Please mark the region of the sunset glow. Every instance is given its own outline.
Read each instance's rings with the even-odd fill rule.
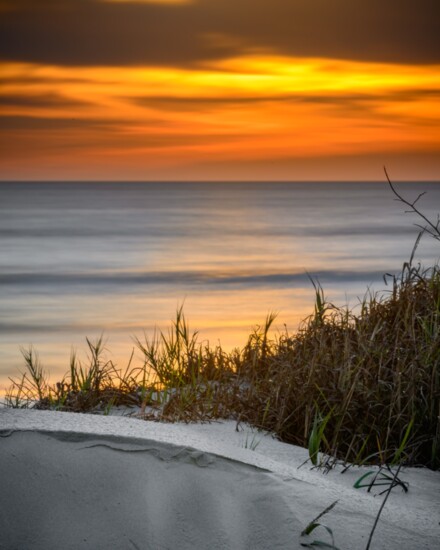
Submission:
[[[212,65],[188,70],[156,67],[121,68],[117,67],[69,68],[31,64],[3,64],[3,77],[1,118],[4,129],[2,133],[2,171],[7,176],[29,177],[34,173],[55,178],[66,169],[74,178],[86,177],[89,170],[93,175],[112,179],[113,169],[120,178],[127,169],[135,179],[170,177],[178,178],[179,169],[190,175],[197,164],[216,162],[288,159],[374,153],[440,152],[440,91],[440,66],[427,67],[357,63],[319,59],[297,59],[262,57],[250,57],[225,60]]]
[[[95,42],[104,63],[95,62],[92,48],[89,60],[77,41],[72,60],[49,62],[57,55],[55,42],[50,50],[38,42],[42,53],[34,52],[37,42],[29,40],[29,52],[18,55],[15,50],[2,54],[0,100],[1,147],[0,170],[2,179],[208,179],[381,179],[381,165],[387,164],[398,178],[436,179],[440,165],[440,63],[397,61],[373,60],[329,56],[323,44],[322,56],[281,54],[264,47],[249,46],[245,28],[241,36],[227,28],[213,32],[210,23],[193,36],[189,18],[187,40],[195,40],[182,59],[170,60],[179,53],[179,40],[172,34],[145,51],[146,62],[130,61],[133,51],[126,51],[127,61],[118,63],[118,42]],[[136,14],[145,18],[146,31],[155,15],[173,24],[180,17],[203,13],[209,4],[184,0],[86,0],[82,4],[111,22],[120,13],[135,25]],[[55,22],[66,17],[66,32],[86,32],[87,21],[79,28],[73,16],[79,5],[67,0],[57,4],[51,0],[46,7]],[[0,2],[18,27],[26,17],[39,15],[25,0]],[[62,40],[48,18],[43,23]],[[235,8],[227,1],[222,8],[226,14]],[[66,52],[70,51],[72,42],[66,42]],[[142,27],[137,31],[142,45]]]

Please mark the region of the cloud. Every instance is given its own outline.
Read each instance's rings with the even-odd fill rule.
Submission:
[[[325,94],[319,93],[282,93],[270,95],[239,96],[231,97],[216,96],[212,97],[200,96],[156,95],[130,96],[122,97],[121,100],[132,102],[141,106],[150,106],[159,104],[165,106],[169,104],[178,105],[180,110],[182,105],[195,106],[206,105],[251,104],[263,102],[288,102],[344,105],[358,103],[366,103],[388,101],[418,101],[426,99],[440,99],[440,88],[426,89],[416,89],[391,90],[385,93],[381,91],[372,93],[329,93]]]
[[[40,117],[16,115],[7,115],[5,116],[0,116],[0,129],[5,130],[35,130],[42,131],[61,130],[88,129],[99,128],[108,131],[111,127],[120,125],[120,121],[116,121],[99,119],[91,119],[52,117]]]
[[[383,122],[392,119],[410,123],[416,127],[421,124],[439,124],[438,108],[432,108],[429,117],[425,113],[421,118],[415,109],[415,105],[427,105],[428,101],[437,104],[440,99],[440,89],[409,89],[381,91],[365,93],[348,92],[318,93],[314,92],[292,93],[282,93],[270,95],[256,95],[228,97],[195,95],[191,97],[164,95],[126,96],[119,99],[149,110],[154,109],[162,113],[204,113],[213,114],[221,110],[225,112],[232,109],[251,109],[255,110],[274,109],[276,105],[289,109],[314,108],[321,113],[325,112],[328,117],[333,110],[334,116],[341,114],[346,118],[357,116],[368,117],[371,123],[374,117]],[[395,108],[399,105],[404,105],[404,114]]]
[[[122,3],[133,4],[137,3],[142,4],[156,4],[167,5],[186,4],[193,3],[194,0],[97,0],[106,3]]]
[[[0,106],[11,107],[19,107],[42,108],[75,107],[85,105],[85,102],[64,97],[58,94],[52,94],[4,94],[0,95]]]
[[[0,4],[2,15],[0,26],[0,59],[67,65],[155,65],[188,66],[251,53],[407,63],[440,63],[440,20],[437,16],[437,0],[421,0],[416,4],[410,0],[369,0],[270,0],[195,0],[191,2],[106,2],[95,0],[3,0]]]

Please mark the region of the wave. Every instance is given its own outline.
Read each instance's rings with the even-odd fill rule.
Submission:
[[[309,273],[305,272],[283,272],[248,274],[250,273],[218,273],[202,271],[156,272],[142,273],[136,272],[106,273],[18,273],[0,274],[0,285],[7,285],[19,287],[28,286],[42,286],[57,287],[61,286],[84,287],[126,287],[150,285],[170,285],[174,286],[189,285],[210,285],[222,287],[231,286],[243,286],[254,287],[269,286],[273,287],[282,286],[311,286],[310,277],[321,282],[330,284],[356,282],[367,282],[376,281],[383,278],[384,271],[374,270],[355,271],[347,270],[320,270]]]

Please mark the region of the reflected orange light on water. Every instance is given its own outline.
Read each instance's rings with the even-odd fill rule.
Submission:
[[[34,332],[31,336],[31,341],[52,381],[61,379],[68,370],[71,351],[75,349],[80,360],[87,364],[87,351],[86,336],[93,342],[102,335],[105,343],[105,359],[111,360],[121,368],[125,368],[130,358],[131,352],[135,350],[132,366],[142,365],[142,356],[135,344],[135,337],[143,341],[145,336],[151,340],[156,330],[167,332],[170,327],[176,311],[183,303],[190,330],[198,332],[198,341],[215,347],[218,343],[227,351],[244,346],[250,333],[259,324],[263,326],[267,313],[277,307],[279,315],[271,335],[275,337],[285,330],[285,325],[291,330],[295,329],[301,320],[313,311],[313,291],[309,288],[291,290],[279,289],[249,289],[243,288],[236,290],[194,294],[186,300],[179,291],[146,294],[142,297],[137,294],[130,299],[125,293],[121,298],[116,295],[94,296],[94,308],[90,309],[88,299],[80,296],[66,296],[62,310],[74,316],[76,312],[81,312],[81,322],[74,325],[67,325],[68,321],[58,316],[59,331],[50,333]],[[8,376],[16,377],[23,368],[24,363],[18,351],[20,345],[26,347],[24,342],[10,340],[3,353],[4,368],[0,371],[0,397],[10,384]],[[42,305],[34,300],[35,309],[29,308],[27,314],[28,322],[44,323],[51,322],[50,318],[55,312],[49,314],[47,319],[41,316],[45,307],[50,312],[50,299],[42,297]],[[294,311],[287,311],[287,304],[292,304],[292,297],[296,307]]]

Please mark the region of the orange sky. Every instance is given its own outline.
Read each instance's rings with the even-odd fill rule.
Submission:
[[[212,32],[206,18],[206,32],[200,32],[200,49],[188,49],[183,60],[178,57],[179,40],[170,34],[168,48],[158,42],[157,52],[140,60],[119,59],[114,44],[94,57],[92,42],[89,57],[55,34],[47,48],[36,52],[30,36],[28,51],[6,36],[1,57],[0,118],[0,179],[112,179],[116,180],[269,179],[383,179],[382,165],[386,164],[395,179],[440,179],[440,61],[435,56],[401,59],[393,55],[358,56],[329,51],[324,42],[320,56],[312,49],[297,56],[294,48],[258,44],[263,38],[224,32]],[[148,18],[164,9],[170,18],[174,10],[197,9],[198,0],[111,0],[80,0],[89,9],[139,9]],[[0,0],[0,5],[17,29],[29,17],[24,36],[33,35],[32,16],[41,15],[24,0]],[[50,30],[60,17],[59,6],[73,7],[72,0],[47,0],[45,22]],[[80,22],[75,28],[72,12],[68,20],[73,32],[86,32]],[[107,11],[97,12],[106,21]]]

